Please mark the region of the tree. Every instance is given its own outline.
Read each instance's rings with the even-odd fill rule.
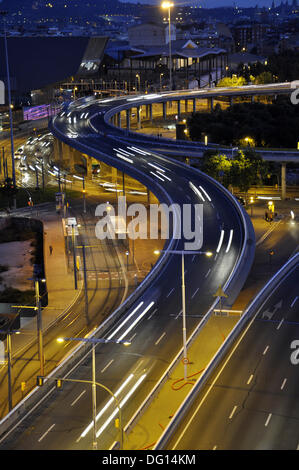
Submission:
[[[238,77],[237,75],[233,75],[230,79],[230,77],[225,77],[218,82],[217,87],[237,87],[244,86],[246,83],[246,79],[242,76]]]

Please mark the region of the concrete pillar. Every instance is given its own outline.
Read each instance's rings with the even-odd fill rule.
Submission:
[[[179,99],[177,102],[177,111],[178,119],[182,118],[181,117],[181,102]]]
[[[193,98],[193,111],[195,114],[196,110],[196,98]]]
[[[117,168],[111,167],[111,183],[115,185],[115,188],[117,188],[117,183],[118,179],[117,178]]]
[[[163,107],[163,120],[165,121],[167,118],[167,102],[164,102],[162,103]]]
[[[211,111],[213,111],[214,107],[214,98],[210,97],[212,98],[208,98],[208,109]]]
[[[188,101],[186,98],[185,103],[185,113],[188,113]]]
[[[129,131],[130,127],[131,115],[131,111],[132,110],[128,109],[126,111],[126,127]]]
[[[86,174],[87,178],[91,178],[92,176],[92,158],[86,155],[85,154],[86,162]]]
[[[153,120],[153,106],[151,103],[149,106],[149,118],[152,123]]]
[[[286,163],[282,163],[281,166],[281,194],[282,200],[285,200],[286,198]]]
[[[137,128],[140,129],[141,127],[141,108],[139,105],[136,109],[137,119]]]
[[[116,119],[116,126],[119,128],[121,128],[121,114],[120,112],[115,116],[117,116]]]
[[[255,95],[252,95],[251,98],[251,103],[255,103]]]
[[[234,97],[232,96],[230,96],[230,106],[233,106],[234,102]]]

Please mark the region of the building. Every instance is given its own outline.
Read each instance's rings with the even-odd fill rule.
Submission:
[[[147,46],[159,46],[164,45],[169,43],[169,25],[159,24],[153,22],[149,22],[131,27],[128,30],[128,36],[130,47]],[[176,28],[174,24],[171,24],[171,39],[172,41],[176,40]]]

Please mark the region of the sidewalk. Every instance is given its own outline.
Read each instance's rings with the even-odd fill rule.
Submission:
[[[67,259],[64,248],[65,244],[61,218],[53,209],[44,213],[41,210],[37,218],[43,222],[44,226],[44,258],[45,276],[47,284],[48,298],[48,306],[42,309],[42,326],[44,331],[52,324],[73,304],[80,293],[80,283],[77,292],[74,288],[74,279],[72,271],[68,270]],[[17,356],[18,352],[29,344],[31,341],[36,339],[36,317],[21,318],[21,334],[12,336],[12,347],[14,352],[14,356]],[[54,248],[51,256],[49,248],[50,245]]]

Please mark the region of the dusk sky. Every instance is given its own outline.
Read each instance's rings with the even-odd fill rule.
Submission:
[[[230,0],[200,0],[202,1],[197,0],[189,1],[175,1],[176,4],[190,4],[201,5],[206,8],[210,7],[214,7],[231,6],[235,3],[239,6],[247,7],[251,7],[257,4],[260,6],[269,6],[272,4],[272,0],[236,0],[238,1]],[[159,0],[129,0],[130,2],[157,5],[162,2]],[[275,3],[278,4],[280,3],[280,0],[276,0]],[[120,1],[126,1],[122,0]]]

